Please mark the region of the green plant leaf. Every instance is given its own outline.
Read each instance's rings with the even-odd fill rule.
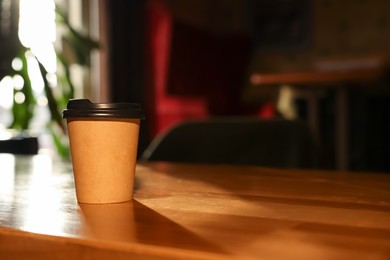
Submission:
[[[48,107],[51,115],[51,119],[56,123],[57,123],[59,127],[62,131],[64,133],[66,133],[66,130],[65,125],[60,112],[57,101],[49,84],[46,78],[47,72],[43,65],[39,62],[38,61],[41,73],[43,77],[42,76],[44,83],[44,89],[46,96],[48,100]]]
[[[70,158],[70,152],[69,143],[63,141],[63,138],[60,137],[64,135],[62,135],[58,133],[52,123],[49,123],[48,128],[52,138],[53,142],[54,145],[58,154],[59,155],[63,158]]]
[[[34,115],[34,109],[36,104],[36,100],[33,91],[30,78],[28,74],[28,66],[27,62],[26,53],[27,49],[21,48],[19,52],[17,57],[21,59],[22,63],[22,69],[19,71],[14,71],[12,76],[19,75],[23,78],[24,82],[23,89],[19,90],[14,89],[14,103],[12,108],[13,120],[10,126],[12,128],[21,130],[25,130],[29,128],[29,125]],[[15,95],[24,95],[24,102],[15,102]]]
[[[63,24],[69,32],[62,37],[62,43],[64,46],[64,50],[70,54],[67,55],[68,59],[67,63],[77,63],[84,66],[90,66],[90,59],[89,59],[91,51],[95,49],[99,49],[100,47],[98,42],[94,40],[89,37],[84,35],[73,28],[68,19],[64,11],[58,6],[56,9],[57,19],[58,23]]]

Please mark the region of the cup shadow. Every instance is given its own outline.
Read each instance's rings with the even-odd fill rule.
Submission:
[[[110,204],[88,204],[78,203],[84,218],[86,229],[86,234],[96,239],[100,239],[112,242],[140,243],[144,245],[148,245],[211,252],[216,253],[226,253],[222,248],[209,242],[155,211],[135,200],[129,202]]]

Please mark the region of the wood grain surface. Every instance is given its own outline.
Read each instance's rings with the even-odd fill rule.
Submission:
[[[133,200],[125,203],[96,205],[90,204],[78,204],[75,196],[72,167],[71,163],[66,161],[53,161],[50,157],[43,155],[25,157],[2,154],[0,160],[0,259],[128,259],[132,256],[136,259],[390,259],[390,174],[341,172],[306,170],[291,170],[243,166],[161,163],[143,163],[137,165],[136,184]]]

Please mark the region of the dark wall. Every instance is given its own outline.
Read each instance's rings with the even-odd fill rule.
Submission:
[[[143,64],[142,53],[143,40],[142,33],[142,11],[143,1],[137,0],[117,0],[113,1],[108,1],[107,6],[109,14],[109,39],[111,46],[110,51],[110,62],[109,67],[111,78],[111,99],[115,102],[135,102],[140,103],[143,99],[142,89],[143,79],[143,72],[142,68]]]
[[[249,71],[256,70],[277,71],[302,69],[312,65],[313,57],[319,58],[330,55],[344,57],[366,55],[379,52],[388,53],[390,18],[386,7],[390,4],[380,1],[384,6],[379,5],[377,1],[347,1],[349,5],[343,1],[333,0],[329,1],[314,1],[313,10],[313,44],[310,49],[298,51],[280,51],[254,52],[251,57],[252,61]],[[106,0],[109,28],[110,49],[108,50],[110,58],[109,68],[111,92],[111,100],[117,102],[138,102],[146,109],[145,101],[148,94],[145,90],[145,66],[144,17],[144,6],[147,0]],[[353,89],[350,98],[350,165],[353,170],[364,170],[389,171],[390,167],[389,106],[390,93],[373,93],[370,97]],[[247,1],[235,0],[220,0],[216,1],[198,0],[167,0],[175,18],[180,21],[195,25],[200,28],[210,28],[210,31],[231,32],[244,31],[247,12],[244,7]],[[327,123],[321,131],[333,133],[333,127],[334,116],[337,111],[332,110],[334,100],[331,96],[326,98],[324,109],[328,114],[322,115],[321,121]],[[150,142],[148,134],[148,114],[142,124],[139,145],[141,153]],[[350,10],[350,15],[345,17],[345,10]]]
[[[110,45],[108,51],[109,61],[108,68],[110,77],[109,81],[111,102],[127,102],[140,103],[143,108],[145,108],[143,87],[144,83],[144,59],[143,50],[144,42],[143,31],[144,25],[143,10],[144,0],[116,0],[114,1],[106,1],[105,6],[108,19],[108,34]],[[146,130],[147,126],[147,119],[142,121],[141,125],[139,149],[139,154],[144,150],[149,141]]]

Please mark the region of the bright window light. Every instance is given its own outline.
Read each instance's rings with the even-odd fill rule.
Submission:
[[[27,51],[25,55],[26,55],[27,62],[28,66],[28,73],[31,83],[33,90],[39,93],[40,92],[44,89],[44,83],[41,72],[40,71],[39,65],[35,57],[31,52]]]
[[[14,98],[16,103],[18,104],[22,104],[25,100],[25,95],[21,92],[16,92]]]
[[[14,58],[12,61],[12,66],[11,64],[12,68],[16,71],[18,71],[22,70],[23,66],[22,60],[19,58]]]
[[[37,104],[42,107],[46,107],[44,106],[48,105],[48,101],[46,97],[44,96],[42,96],[37,99]]]
[[[0,82],[0,107],[2,107],[6,109],[11,109],[13,102],[13,95],[14,83],[12,77],[8,76],[5,76]]]
[[[24,86],[24,80],[22,76],[18,74],[17,74],[13,76],[13,82],[15,90],[22,90]]]
[[[19,38],[23,46],[31,49],[33,53],[42,64],[48,72],[54,73],[56,70],[56,57],[53,43],[55,42],[56,38],[55,9],[55,4],[54,0],[38,0],[34,1],[28,0],[20,0],[19,15],[20,13],[19,22]]]

